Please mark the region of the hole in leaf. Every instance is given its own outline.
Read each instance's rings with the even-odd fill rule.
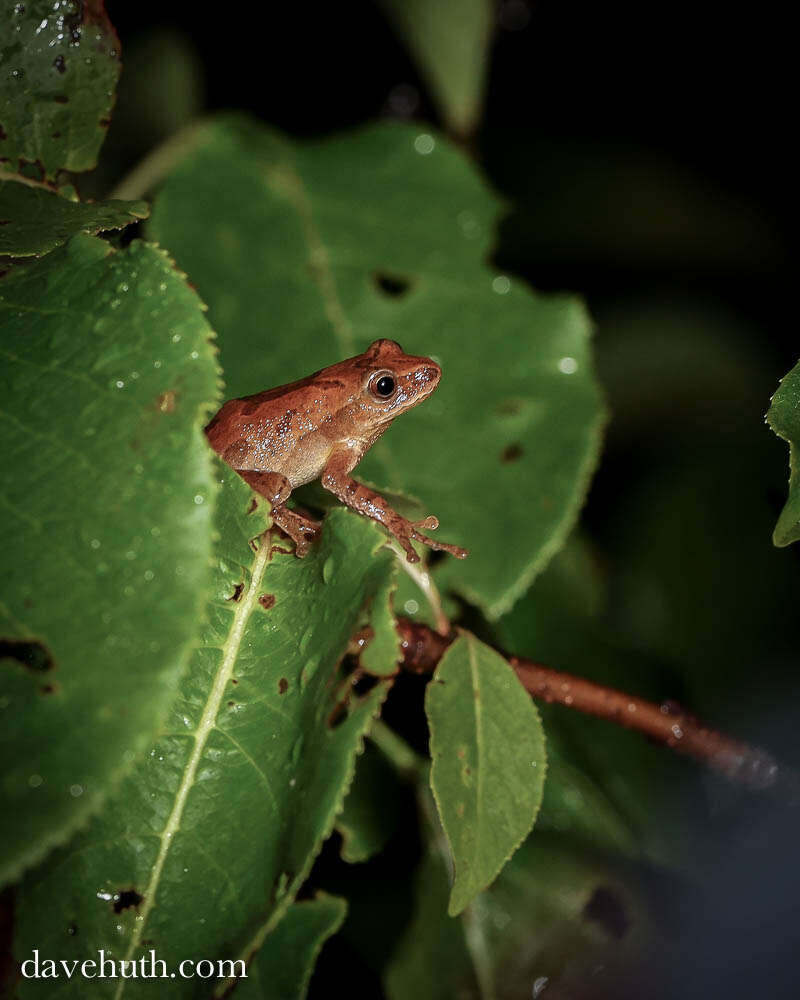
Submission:
[[[358,696],[362,697],[368,693],[378,682],[378,677],[363,672],[353,685],[353,690]]]
[[[55,664],[51,655],[44,645],[40,642],[32,640],[0,639],[0,659],[12,659],[28,670],[38,673],[54,669]]]
[[[114,898],[113,909],[116,914],[120,913],[124,910],[133,907],[138,907],[144,897],[134,889],[127,889],[115,894]]]
[[[409,290],[411,286],[411,282],[408,278],[396,275],[392,275],[378,270],[373,276],[376,287],[386,296],[396,298],[405,295]]]
[[[227,600],[237,602],[240,600],[244,588],[244,584],[240,582],[241,583],[236,584],[234,589],[234,593],[227,598]]]
[[[289,685],[287,679],[283,677],[279,679],[278,686],[279,694],[284,694],[288,689]]]

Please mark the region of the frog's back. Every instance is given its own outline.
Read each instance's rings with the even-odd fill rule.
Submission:
[[[279,472],[288,479],[293,488],[318,477],[330,453],[330,443],[320,430],[330,419],[330,391],[342,388],[340,381],[321,379],[318,374],[285,386],[226,402],[206,428],[208,440],[216,452],[235,469]]]

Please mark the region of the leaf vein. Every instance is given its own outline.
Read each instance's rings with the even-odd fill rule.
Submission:
[[[179,830],[183,814],[209,734],[216,728],[216,718],[241,647],[249,619],[258,605],[261,581],[271,557],[271,546],[265,537],[255,555],[250,581],[246,591],[236,608],[224,647],[223,656],[215,677],[202,715],[195,732],[195,743],[184,770],[183,776],[176,793],[174,804],[160,837],[159,851],[152,868],[151,877],[144,893],[144,901],[126,953],[126,960],[131,960],[140,942],[155,901],[165,863],[175,836]],[[121,978],[114,996],[115,1000],[120,1000],[128,980]]]

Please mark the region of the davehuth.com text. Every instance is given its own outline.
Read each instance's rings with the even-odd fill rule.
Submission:
[[[155,950],[150,950],[149,955],[134,960],[116,959],[107,956],[103,949],[99,950],[97,959],[73,960],[40,958],[39,949],[34,949],[31,957],[21,963],[21,975],[28,979],[51,979],[80,977],[87,979],[101,978],[118,979],[192,978],[211,979],[247,978],[245,962],[241,960],[230,960],[188,959],[181,961],[173,971],[168,970],[166,963],[156,957]]]

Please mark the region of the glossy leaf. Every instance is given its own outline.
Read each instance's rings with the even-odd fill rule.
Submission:
[[[798,364],[782,379],[779,387],[772,399],[767,416],[767,421],[774,432],[790,444],[790,468],[789,495],[774,531],[773,540],[776,546],[785,546],[800,539],[800,364]]]
[[[185,664],[208,578],[214,486],[202,427],[219,393],[212,335],[197,298],[162,251],[138,241],[119,253],[97,238],[78,235],[64,247],[0,282],[0,354],[2,375],[0,497],[0,546],[5,557],[0,611],[0,752],[3,760],[0,881],[7,881],[67,836],[99,806],[110,785],[150,743],[166,711],[165,695],[172,691]]]
[[[28,162],[38,165],[41,180],[53,177],[59,170],[82,171],[93,168],[109,122],[120,66],[118,41],[101,2],[80,2],[76,0],[0,0],[0,18],[4,26],[0,47],[0,163],[15,171]]]
[[[537,711],[510,665],[500,655],[465,632],[446,650],[427,689],[425,703],[430,729],[431,785],[444,829],[453,854],[455,875],[448,911],[453,915],[462,911],[478,892],[490,884],[533,826],[541,802],[546,768],[544,736]]]
[[[380,487],[413,496],[440,519],[442,539],[470,547],[467,561],[446,560],[436,570],[441,580],[495,617],[509,607],[562,543],[580,507],[598,452],[602,415],[599,394],[592,375],[587,315],[574,298],[533,295],[521,281],[497,274],[485,265],[501,205],[464,156],[442,139],[406,125],[380,125],[323,141],[293,145],[254,123],[239,119],[207,124],[194,135],[194,145],[158,193],[148,231],[175,254],[209,306],[214,324],[223,332],[222,357],[229,396],[241,396],[290,381],[363,350],[377,337],[396,338],[408,352],[437,356],[445,373],[436,393],[419,408],[402,415],[365,457],[356,474]]]
[[[293,904],[247,967],[247,978],[238,981],[235,994],[238,1000],[301,1000],[305,996],[316,959],[325,941],[341,927],[347,911],[346,901],[337,897],[321,895],[314,899]]]
[[[406,44],[430,90],[433,98],[449,130],[461,136],[470,136],[479,125],[483,102],[494,11],[492,0],[379,0],[380,5]]]
[[[147,216],[149,209],[145,202],[110,201],[98,203],[83,203],[67,199],[43,187],[34,186],[0,175],[0,254],[18,257],[41,256],[67,241],[72,236],[80,232],[94,234],[107,230],[120,229]]]
[[[248,959],[279,925],[339,812],[364,735],[388,688],[384,680],[360,698],[337,667],[351,637],[394,561],[377,527],[341,509],[327,517],[321,540],[303,560],[263,542],[255,548],[249,543],[267,525],[267,515],[240,478],[221,464],[213,584],[201,638],[157,743],[90,826],[37,870],[18,892],[16,953],[24,957],[35,947],[66,959],[103,949],[116,959],[146,955],[152,941],[170,969],[185,959]],[[81,983],[28,981],[20,996],[81,996]],[[159,994],[168,997],[196,996],[197,982],[177,979],[166,983]],[[115,998],[148,994],[147,983],[127,981]],[[70,940],[63,931],[71,925],[80,929]]]

